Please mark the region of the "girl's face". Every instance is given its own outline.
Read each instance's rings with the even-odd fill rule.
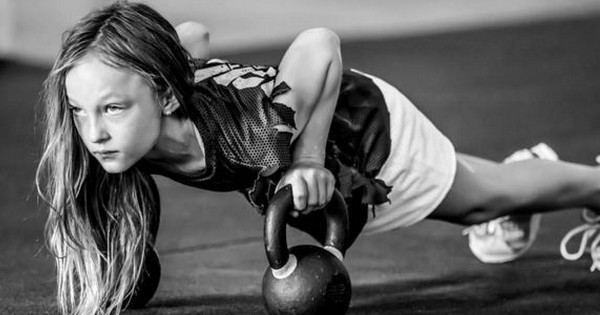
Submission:
[[[141,76],[128,71],[119,70],[104,63],[98,58],[92,54],[88,54],[79,61],[66,75],[65,81],[67,97],[77,131],[89,151],[107,172],[112,173],[124,172],[150,152],[157,142],[161,130],[162,110],[155,92],[144,80]]]

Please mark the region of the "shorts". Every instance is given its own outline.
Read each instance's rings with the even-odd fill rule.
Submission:
[[[374,211],[370,211],[368,220],[363,230],[363,234],[372,234],[391,230],[412,225],[422,220],[435,210],[445,197],[453,183],[456,170],[456,153],[453,145],[450,140],[437,129],[430,120],[423,115],[407,98],[394,87],[379,78],[364,74],[372,79],[384,96],[390,116],[390,129],[391,147],[389,156],[376,178],[383,180],[387,185],[392,186],[392,190],[388,195],[390,202],[374,206]]]

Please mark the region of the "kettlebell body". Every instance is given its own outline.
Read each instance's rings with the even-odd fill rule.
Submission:
[[[269,267],[265,273],[263,280],[263,292],[276,292],[276,294],[263,295],[265,306],[270,315],[289,315],[296,314],[315,315],[319,314],[336,315],[346,314],[351,297],[351,285],[348,273],[340,260],[328,251],[320,247],[309,245],[300,245],[290,249],[290,254],[296,257],[297,267],[290,275],[282,279],[277,279]]]
[[[265,214],[265,229],[264,233],[265,249],[269,265],[263,278],[263,299],[267,312],[272,315],[342,315],[346,313],[351,299],[351,282],[347,271],[342,262],[348,231],[348,216],[346,206],[342,196],[336,191],[331,201],[323,210],[327,220],[327,230],[324,244],[325,248],[309,245],[300,245],[288,250],[286,238],[286,221],[293,204],[290,185],[288,185],[275,194]]]

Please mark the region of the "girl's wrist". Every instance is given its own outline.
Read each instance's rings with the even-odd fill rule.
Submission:
[[[292,163],[293,164],[317,164],[320,166],[324,166],[324,157],[305,156],[301,156],[299,157],[294,157]]]

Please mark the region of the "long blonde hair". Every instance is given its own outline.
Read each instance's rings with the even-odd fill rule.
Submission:
[[[108,174],[89,153],[77,132],[66,101],[65,75],[85,55],[93,52],[106,64],[131,71],[142,76],[158,95],[170,92],[183,105],[189,96],[192,76],[185,50],[181,47],[175,31],[171,24],[151,8],[143,4],[121,1],[90,13],[65,34],[59,55],[44,84],[44,150],[36,173],[36,183],[40,198],[48,205],[49,211],[46,227],[46,241],[51,252],[56,258],[58,306],[63,314],[117,314],[125,307],[124,303],[132,294],[141,272],[147,244],[153,244],[155,238],[150,231],[152,216],[158,212],[158,198],[152,177],[135,165],[125,172],[118,174]],[[182,105],[176,114],[180,117],[186,114]]]

